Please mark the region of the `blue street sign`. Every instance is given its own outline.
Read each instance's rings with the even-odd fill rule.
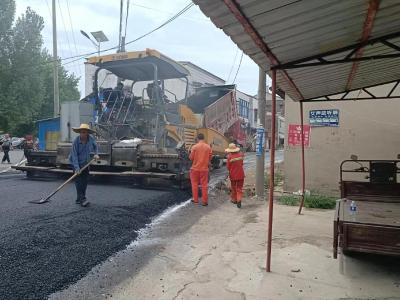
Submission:
[[[256,142],[256,156],[260,156],[263,154],[264,150],[265,136],[265,132],[264,128],[260,128],[262,127],[258,128],[257,127]]]
[[[329,109],[327,110],[311,110],[309,113],[309,122],[311,126],[316,127],[321,127],[325,126],[332,127],[338,127],[339,125],[339,110],[337,109]]]

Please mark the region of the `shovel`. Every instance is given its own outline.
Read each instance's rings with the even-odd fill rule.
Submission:
[[[39,200],[35,200],[29,201],[30,203],[39,204],[43,204],[49,202],[51,197],[52,197],[65,186],[75,178],[80,175],[78,173],[74,173],[71,177],[62,184],[54,191],[46,197]],[[94,159],[91,160],[91,161],[82,168],[80,170],[82,171],[89,167],[90,164],[96,160]]]

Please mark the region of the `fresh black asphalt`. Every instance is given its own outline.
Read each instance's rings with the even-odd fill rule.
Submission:
[[[90,207],[83,208],[75,204],[75,187],[71,184],[54,197],[50,203],[39,205],[27,202],[43,197],[62,183],[62,179],[44,178],[29,180],[21,174],[0,175],[0,299],[36,299],[47,299],[48,295],[64,288],[80,279],[95,266],[105,260],[114,253],[124,248],[137,237],[137,230],[151,222],[151,218],[160,213],[168,207],[189,198],[187,193],[177,190],[162,190],[140,189],[128,183],[111,183],[106,180],[96,181],[89,184],[87,196],[91,201]]]
[[[91,179],[87,195],[92,204],[86,209],[75,204],[75,190],[72,183],[53,197],[50,203],[40,205],[27,202],[40,199],[50,193],[64,181],[60,178],[44,178],[28,179],[22,174],[10,172],[0,174],[0,300],[46,299],[49,295],[66,288],[85,276],[88,272],[114,254],[123,249],[136,239],[138,230],[151,222],[152,218],[171,206],[189,199],[189,195],[166,184],[159,186],[157,182],[145,189],[136,187],[128,182],[118,182],[105,179]],[[212,172],[212,184],[226,177],[226,167]],[[255,154],[249,154],[244,164],[250,166],[255,165]],[[280,152],[277,157],[277,161],[282,160],[284,156]],[[144,256],[136,255],[134,259],[145,260]]]

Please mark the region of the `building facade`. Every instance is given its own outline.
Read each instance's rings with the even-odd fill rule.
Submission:
[[[238,114],[247,127],[255,129],[256,128],[258,123],[257,122],[258,115],[257,114],[257,104],[258,106],[256,99],[252,96],[242,92],[240,90],[236,90],[236,97]]]
[[[320,111],[324,112],[332,110],[338,110],[338,126],[312,126],[310,132],[310,146],[305,148],[306,180],[306,189],[326,194],[339,195],[339,167],[342,160],[350,159],[350,155],[356,155],[360,159],[386,159],[390,160],[395,159],[400,152],[400,141],[397,136],[400,129],[398,113],[400,109],[400,101],[396,99],[384,99],[380,100],[346,101],[304,103],[304,124],[310,125],[310,112]],[[287,123],[285,132],[286,136],[285,147],[285,190],[290,191],[298,191],[301,186],[301,147],[288,145],[288,125],[293,124],[300,124],[299,103],[293,101],[286,95],[286,119]],[[393,84],[368,89],[375,94],[387,94],[391,89]],[[369,97],[363,92],[354,92],[360,97]],[[391,95],[400,95],[400,86]]]

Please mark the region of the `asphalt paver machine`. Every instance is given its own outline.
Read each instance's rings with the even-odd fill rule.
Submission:
[[[194,144],[197,133],[202,132],[206,137],[206,141],[212,146],[214,155],[211,166],[218,168],[222,165],[223,152],[228,143],[227,138],[221,133],[211,128],[205,128],[202,118],[195,114],[187,104],[189,71],[178,63],[155,50],[148,49],[144,51],[127,52],[89,58],[87,63],[95,67],[93,79],[93,92],[80,101],[91,103],[93,108],[93,117],[90,123],[96,131],[100,157],[91,167],[91,173],[95,175],[106,175],[131,177],[140,182],[150,178],[162,178],[171,180],[180,186],[186,186],[189,178],[190,163],[189,156],[190,147]],[[71,172],[69,157],[72,145],[71,141],[58,143],[56,151],[35,151],[30,153],[26,164],[14,168],[27,172],[28,177],[40,172],[66,173]],[[168,86],[181,91],[181,95],[171,92]]]

